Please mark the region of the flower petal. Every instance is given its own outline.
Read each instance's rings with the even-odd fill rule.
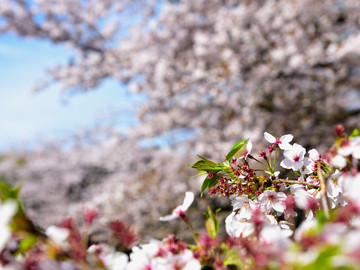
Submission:
[[[266,140],[270,143],[274,143],[276,142],[276,138],[272,135],[266,132],[264,132],[264,136]]]
[[[159,218],[160,221],[170,221],[175,219],[179,217],[178,216],[173,214],[171,215],[164,216]]]
[[[194,193],[192,192],[186,192],[185,196],[181,209],[184,211],[186,211],[190,206],[194,200]]]

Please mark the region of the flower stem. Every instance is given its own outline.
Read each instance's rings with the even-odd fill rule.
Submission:
[[[274,172],[276,168],[276,158],[277,156],[278,148],[276,148],[275,152],[274,161],[273,165],[274,163],[274,165],[272,169],[273,171]]]
[[[199,243],[196,235],[192,225],[190,221],[187,219],[188,220],[184,220],[188,226],[196,243],[198,246],[199,244]]]
[[[249,157],[250,158],[254,160],[261,164],[262,165],[268,170],[271,170],[267,167],[269,166],[267,166],[256,158],[252,156],[250,157],[250,154]]]

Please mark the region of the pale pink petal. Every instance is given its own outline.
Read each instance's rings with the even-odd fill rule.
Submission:
[[[287,134],[285,135],[280,138],[280,142],[282,143],[279,144],[279,148],[283,150],[287,150],[291,148],[292,146],[288,143],[293,140],[293,135],[289,134]]]
[[[312,149],[308,152],[309,154],[309,158],[313,161],[315,162],[319,160],[320,159],[320,155],[316,149]]]
[[[273,202],[272,208],[276,211],[278,212],[283,213],[286,207],[285,203],[283,202],[275,202],[274,204]]]
[[[331,165],[332,165],[338,168],[343,168],[345,167],[347,163],[345,158],[343,156],[337,155],[331,159]]]
[[[270,143],[274,143],[276,142],[276,138],[272,135],[266,132],[264,134],[265,139]]]
[[[293,164],[289,159],[284,159],[280,164],[280,166],[287,169],[291,169]]]
[[[360,159],[360,145],[357,146],[353,148],[353,152],[352,154],[354,158],[359,159]]]

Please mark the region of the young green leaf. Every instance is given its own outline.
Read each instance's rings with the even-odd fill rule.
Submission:
[[[243,140],[239,141],[235,144],[227,155],[226,157],[226,161],[230,162],[234,156],[236,158],[238,157],[244,152],[246,145],[249,139],[245,139],[247,140]]]
[[[0,179],[0,197],[2,202],[3,202],[10,199],[17,200],[19,196],[20,187],[19,189],[19,187],[15,188],[14,188],[3,180],[4,179]]]
[[[205,225],[210,237],[214,238],[217,236],[219,227],[218,216],[218,212],[222,209],[217,209],[216,212],[216,217],[214,214],[211,208],[208,205],[208,212],[204,212],[205,220]]]
[[[194,178],[200,176],[205,175],[209,172],[204,171],[200,171],[200,172],[193,176],[188,176],[188,178]]]
[[[198,157],[201,159],[197,161],[192,165],[186,164],[189,166],[199,171],[212,172],[216,173],[222,169],[223,167],[222,165],[209,160],[203,157],[198,155]]]
[[[203,183],[201,187],[201,196],[202,198],[204,191],[207,189],[205,188],[210,188],[214,187],[217,183],[217,180],[222,176],[214,176],[210,178],[206,178]]]
[[[359,134],[360,134],[358,129],[356,127],[351,133],[349,136],[349,139],[355,137],[359,136]]]

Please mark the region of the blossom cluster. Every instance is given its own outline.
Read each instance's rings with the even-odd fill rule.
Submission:
[[[177,180],[188,175],[182,168],[191,158],[178,153],[195,153],[215,159],[238,138],[251,137],[253,144],[262,141],[263,131],[270,127],[280,135],[292,131],[300,144],[314,144],[320,149],[330,144],[329,127],[341,119],[349,125],[356,126],[359,116],[359,56],[360,32],[358,27],[359,1],[325,0],[321,1],[255,0],[208,1],[100,0],[2,0],[0,7],[0,34],[9,33],[66,46],[72,52],[69,60],[46,71],[46,82],[59,82],[65,93],[75,90],[82,92],[93,89],[110,79],[125,84],[138,102],[135,107],[130,101],[126,110],[120,110],[121,118],[112,111],[106,117],[112,123],[122,121],[124,114],[137,115],[137,125],[125,136],[112,127],[104,132],[104,114],[96,124],[96,128],[72,134],[73,140],[49,145],[43,144],[41,149],[11,149],[1,157],[0,173],[15,183],[24,179],[23,197],[26,204],[31,207],[31,216],[37,218],[44,227],[54,223],[71,208],[71,213],[76,216],[85,202],[101,208],[103,215],[112,216],[125,201],[132,200],[131,209],[122,217],[137,225],[143,231],[151,228],[150,221],[164,210],[164,201],[170,192],[178,198],[190,187]],[[181,152],[173,148],[160,150],[137,148],[137,140],[147,138],[156,145],[160,135],[163,143],[182,142]],[[151,199],[157,205],[148,210],[146,201]],[[150,184],[144,188],[143,178],[151,178]],[[106,201],[106,194],[113,193],[111,201]],[[84,139],[88,147],[80,147]]]
[[[219,226],[218,210],[214,213],[210,207],[205,215],[205,231],[199,233],[195,231],[187,214],[195,198],[194,192],[186,192],[184,201],[169,214],[159,218],[163,222],[185,221],[194,239],[185,242],[178,237],[170,235],[162,240],[151,240],[147,243],[141,243],[131,227],[118,220],[107,223],[108,235],[106,240],[98,240],[89,230],[99,215],[98,211],[93,209],[84,209],[83,226],[78,226],[72,218],[65,219],[56,226],[50,226],[44,231],[38,229],[27,216],[18,197],[19,190],[1,182],[0,187],[1,202],[0,213],[2,218],[0,224],[0,266],[6,270],[49,269],[59,270],[72,269],[104,269],[123,270],[150,269],[154,270],[171,269],[243,269],[360,269],[360,161],[359,157],[360,143],[359,131],[355,130],[348,136],[341,130],[337,135],[335,143],[324,156],[314,149],[307,152],[305,148],[293,141],[293,136],[289,134],[277,137],[265,132],[264,136],[269,145],[254,156],[252,144],[249,139],[240,141],[234,145],[222,163],[217,163],[200,156],[198,161],[189,166],[199,171],[199,175],[206,175],[201,190],[202,195],[207,189],[210,195],[218,194],[231,200],[233,210],[225,220],[226,239],[219,235]]]

